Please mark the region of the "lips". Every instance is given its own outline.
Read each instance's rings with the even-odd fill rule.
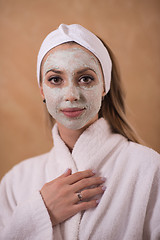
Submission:
[[[72,118],[80,116],[83,112],[84,112],[85,108],[66,108],[62,110],[61,110],[65,116]]]

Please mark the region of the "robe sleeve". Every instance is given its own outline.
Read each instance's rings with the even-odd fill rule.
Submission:
[[[159,171],[154,180],[154,185],[151,192],[150,197],[151,195],[151,200],[149,204],[150,210],[149,215],[151,215],[151,222],[149,226],[148,226],[151,231],[151,239],[154,240],[159,240],[160,238],[160,171]],[[152,207],[154,204],[154,208]]]
[[[32,240],[30,239],[38,240],[42,240],[46,239],[49,240],[53,239],[53,231],[52,226],[49,215],[39,191],[35,191],[30,198],[22,202],[18,203],[16,202],[14,191],[11,183],[11,179],[8,179],[6,175],[2,180],[0,187],[0,239],[6,240],[12,239],[19,240],[23,239]]]
[[[153,180],[152,185],[150,192],[150,195],[148,204],[147,209],[144,226],[144,234],[143,238],[146,239],[155,240],[159,240],[160,238],[160,166],[155,173]]]

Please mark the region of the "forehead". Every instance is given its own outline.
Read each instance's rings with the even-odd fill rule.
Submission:
[[[65,43],[57,46],[50,50],[45,56],[42,61],[42,64],[41,65],[42,67],[50,55],[56,55],[56,53],[60,52],[62,49],[62,51],[66,50],[74,51],[75,48],[77,51],[80,50],[82,50],[78,52],[81,53],[87,53],[84,55],[87,55],[91,57],[92,57],[97,64],[101,66],[100,62],[99,61],[96,56],[87,49],[80,45],[76,43],[72,42],[67,42],[69,43]],[[65,51],[67,52],[69,51]],[[82,54],[81,56],[83,56]]]

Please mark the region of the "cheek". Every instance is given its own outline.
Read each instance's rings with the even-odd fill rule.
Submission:
[[[96,104],[96,101],[98,105],[100,101],[101,103],[102,95],[102,87],[99,83],[99,85],[92,87],[93,88],[88,91],[85,91],[84,94],[85,97],[88,102],[90,102],[91,105]]]
[[[61,98],[61,89],[55,88],[51,88],[44,83],[43,86],[43,90],[46,101],[48,103],[56,104]]]

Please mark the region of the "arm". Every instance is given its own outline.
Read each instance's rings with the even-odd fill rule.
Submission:
[[[150,230],[150,239],[153,240],[159,240],[160,238],[160,168],[159,171],[157,171],[153,180],[152,187],[151,189],[149,202],[148,207],[148,212],[146,216],[146,218],[149,218],[150,220],[148,223],[148,230]]]
[[[145,239],[158,240],[160,239],[160,168],[158,168],[155,172],[150,190],[150,194],[147,207],[145,219],[144,228],[144,234],[143,238]]]
[[[0,239],[17,239],[15,240],[26,239],[52,239],[52,225],[47,211],[43,201],[39,192],[35,192],[30,199],[26,200],[26,201],[19,204],[16,202],[14,194],[9,182],[7,176],[1,181],[0,192]]]

